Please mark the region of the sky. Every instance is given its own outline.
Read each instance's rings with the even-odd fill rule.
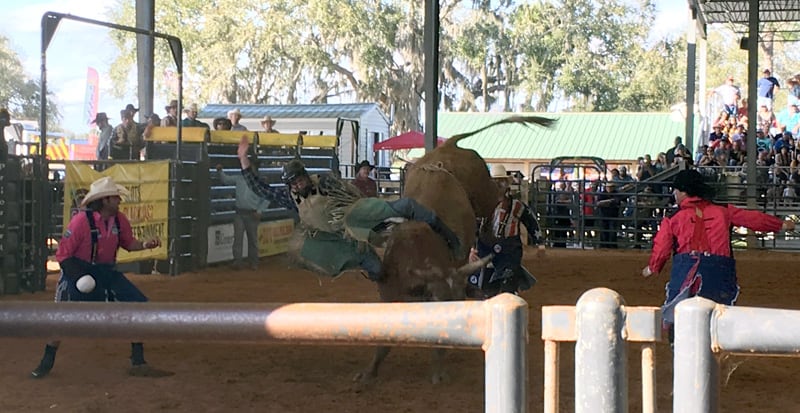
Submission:
[[[54,95],[63,117],[62,125],[68,130],[78,134],[87,133],[90,128],[83,119],[83,112],[87,70],[90,66],[98,71],[100,79],[99,111],[107,113],[113,125],[119,121],[119,111],[129,102],[139,107],[135,94],[135,85],[131,85],[131,90],[122,100],[110,96],[111,81],[108,75],[110,67],[116,53],[116,49],[109,37],[107,28],[66,20],[61,22],[47,51],[47,76],[48,88]],[[0,33],[10,39],[10,44],[21,60],[27,75],[35,79],[40,78],[41,18],[46,11],[61,12],[106,22],[108,0],[0,0],[0,10],[4,10],[3,23],[0,27]],[[679,0],[656,0],[657,18],[651,35],[653,39],[666,36],[679,36],[686,30],[688,2]],[[170,97],[155,96],[154,108],[156,113],[163,114],[159,109],[164,107]]]

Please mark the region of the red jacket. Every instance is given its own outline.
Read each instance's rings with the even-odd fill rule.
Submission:
[[[746,227],[752,230],[766,232],[776,232],[781,230],[783,222],[778,218],[758,211],[746,210],[730,205],[718,205],[698,197],[687,197],[681,202],[678,212],[671,216],[666,217],[662,220],[659,230],[654,239],[652,252],[649,262],[649,268],[655,274],[660,272],[673,252],[680,253],[686,253],[696,250],[702,250],[713,255],[731,257],[730,231],[732,226]],[[697,242],[693,247],[692,240],[695,229],[695,220],[698,216],[697,209],[702,211],[707,246],[698,248]]]

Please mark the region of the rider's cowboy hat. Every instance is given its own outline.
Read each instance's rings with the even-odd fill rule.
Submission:
[[[490,172],[491,178],[496,179],[501,179],[510,178],[510,177],[507,173],[506,168],[502,165],[493,165]]]
[[[113,196],[128,197],[129,193],[126,188],[115,183],[111,177],[104,177],[95,181],[91,184],[89,192],[86,195],[80,205],[83,207],[95,200]]]

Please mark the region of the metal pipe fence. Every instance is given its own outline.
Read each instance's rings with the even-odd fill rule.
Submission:
[[[655,384],[655,343],[661,340],[661,310],[657,307],[626,307],[621,296],[614,291],[604,288],[597,288],[584,293],[579,299],[576,306],[542,306],[542,337],[545,349],[544,372],[544,413],[555,413],[559,412],[559,342],[575,342],[575,412],[610,413],[624,413],[628,411],[627,375],[627,342],[642,343],[642,381],[643,413],[654,413],[656,409]]]
[[[485,301],[372,304],[334,303],[257,304],[183,303],[72,303],[0,302],[0,337],[53,339],[76,338],[141,341],[151,339],[155,340],[256,343],[362,345],[389,345],[448,348],[482,349],[485,353],[485,412],[522,413],[526,411],[527,360],[526,355],[528,306],[524,300],[511,294],[503,294]]]
[[[800,353],[800,311],[794,310],[725,306],[700,297],[696,297],[677,304],[675,315],[674,387],[673,412],[691,413],[696,412],[713,413],[719,410],[720,370],[718,355],[726,353],[750,356],[775,355],[798,357]]]

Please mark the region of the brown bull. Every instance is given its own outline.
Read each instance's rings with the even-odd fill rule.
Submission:
[[[384,279],[378,283],[381,300],[387,302],[442,301],[465,299],[466,283],[467,276],[487,264],[491,257],[472,263],[467,263],[468,250],[475,243],[476,217],[490,217],[498,200],[497,188],[490,177],[486,163],[475,151],[459,148],[456,144],[461,140],[493,126],[506,123],[534,123],[547,127],[553,120],[536,117],[512,117],[494,123],[472,132],[455,136],[440,147],[418,160],[407,174],[403,197],[411,198],[437,214],[458,237],[462,247],[456,252],[450,250],[443,239],[424,223],[408,221],[394,227],[387,242],[383,259]],[[376,377],[379,366],[388,354],[390,347],[378,347],[372,361],[366,370],[356,376],[356,380],[365,383]],[[437,384],[444,376],[442,365],[444,349],[437,349],[434,356],[432,381]]]

